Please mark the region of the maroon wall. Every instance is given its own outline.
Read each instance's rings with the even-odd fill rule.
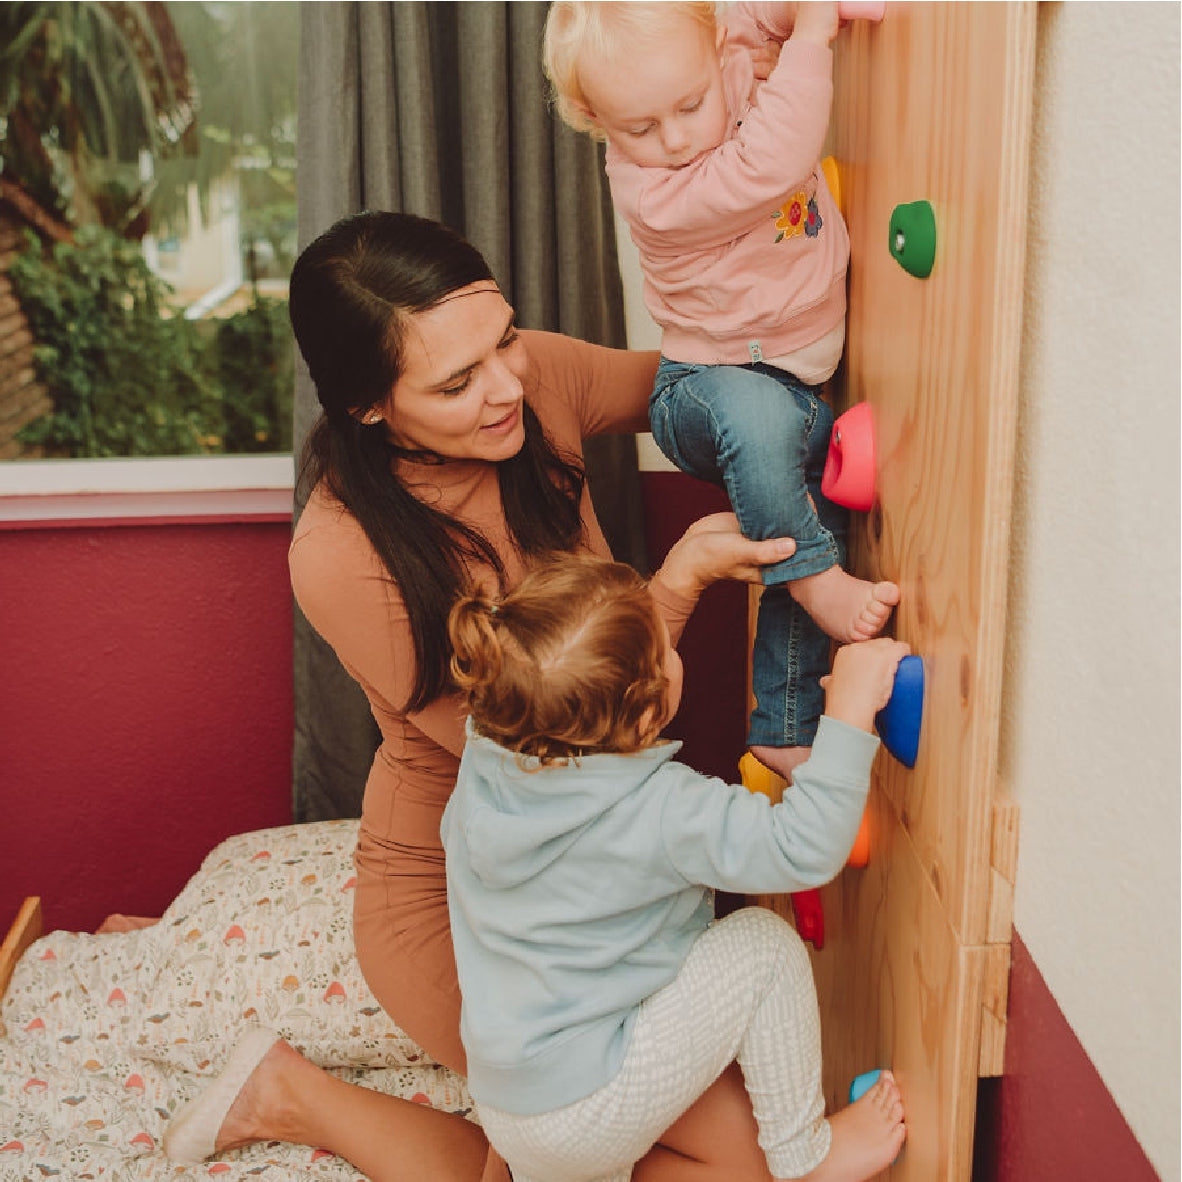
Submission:
[[[91,929],[109,912],[159,914],[217,841],[232,833],[289,822],[292,725],[291,604],[286,562],[289,522],[0,529],[0,816],[4,828],[0,871],[0,929],[26,894],[42,895],[47,928]]]
[[[678,647],[685,666],[685,688],[679,712],[664,733],[684,742],[679,758],[706,773],[737,782],[737,763],[745,748],[747,676],[747,586],[731,583],[719,584],[705,591]],[[673,543],[694,520],[711,513],[730,510],[724,491],[680,473],[663,471],[644,473],[642,486],[645,504],[646,545],[651,568],[656,569]]]
[[[290,822],[292,714],[291,603],[286,561],[290,523],[193,521],[162,524],[88,525],[0,529],[0,813],[8,836],[0,863],[0,929],[28,893],[42,895],[47,927],[90,930],[109,913],[159,914],[217,841],[234,832]],[[733,781],[745,734],[746,590],[732,584],[708,590],[683,637],[688,692],[668,733],[685,741],[684,759]],[[645,475],[646,536],[655,563],[693,519],[728,507],[721,492],[676,472]]]

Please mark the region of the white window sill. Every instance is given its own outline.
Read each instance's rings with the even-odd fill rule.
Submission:
[[[665,457],[652,437],[651,433],[646,432],[637,435],[638,468],[642,472],[669,471],[674,472],[678,470],[674,464]]]
[[[0,464],[0,528],[109,523],[116,524],[189,521],[285,520],[292,516],[294,465],[291,455],[47,461],[6,461]]]

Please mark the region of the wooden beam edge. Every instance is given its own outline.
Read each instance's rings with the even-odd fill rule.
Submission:
[[[1003,791],[998,791],[993,800],[990,848],[990,883],[984,952],[984,973],[978,1075],[985,1079],[1003,1074],[1014,910],[1014,897],[1018,858],[1019,806]]]
[[[39,897],[27,897],[22,904],[0,948],[0,1000],[4,996],[17,963],[27,948],[42,934],[42,922],[41,901]],[[0,1035],[4,1032],[0,1023]]]
[[[1011,949],[1009,943],[984,945],[984,974],[978,1066],[978,1076],[984,1078],[1003,1075],[1007,1022],[1008,992],[1011,961]]]

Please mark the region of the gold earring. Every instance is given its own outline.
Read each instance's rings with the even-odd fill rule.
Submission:
[[[365,425],[376,425],[384,420],[380,411],[373,410],[364,417],[363,421]]]

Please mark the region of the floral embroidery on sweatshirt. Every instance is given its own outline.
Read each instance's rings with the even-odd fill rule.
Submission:
[[[823,223],[815,200],[802,190],[790,196],[772,216],[775,221],[775,227],[779,232],[774,241],[778,243],[786,238],[794,238],[803,235],[810,237],[817,237]]]

